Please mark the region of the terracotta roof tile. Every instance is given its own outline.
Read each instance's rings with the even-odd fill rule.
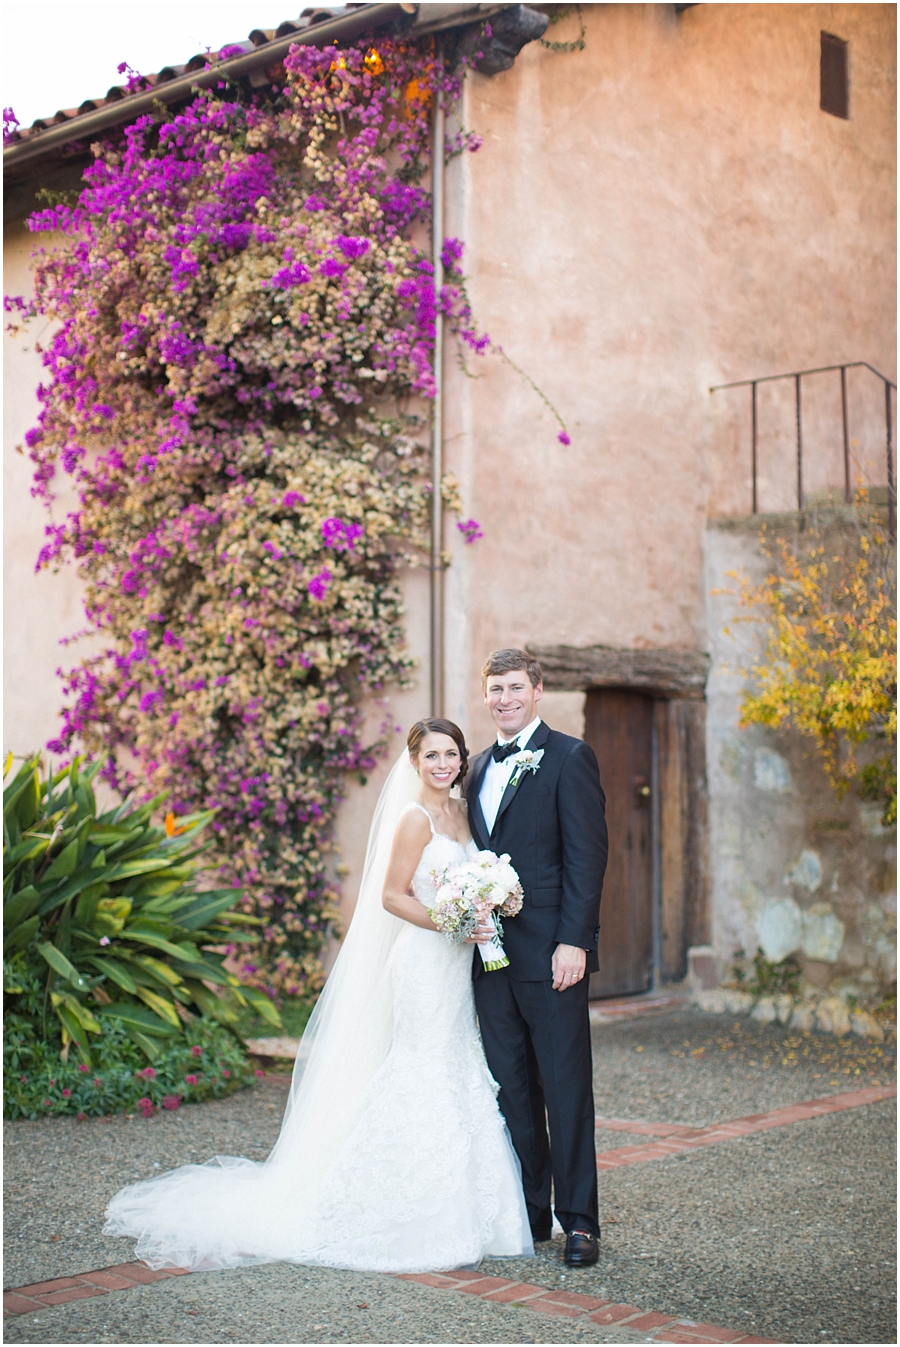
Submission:
[[[183,64],[170,64],[155,72],[109,88],[104,97],[84,100],[79,107],[59,110],[53,116],[36,119],[30,127],[19,127],[4,139],[5,182],[13,187],[45,171],[86,156],[88,142],[93,136],[152,109],[157,88],[161,100],[174,104],[191,96],[195,78],[202,87],[216,83],[219,67],[234,78],[247,79],[252,87],[259,88],[273,80],[289,47],[292,34],[304,34],[314,27],[330,25],[332,30],[321,41],[357,40],[364,34],[388,29],[423,36],[445,29],[464,27],[503,14],[504,31],[496,19],[493,43],[499,51],[480,60],[477,67],[488,76],[511,66],[520,47],[545,30],[547,17],[526,5],[502,3],[435,3],[427,5],[360,0],[355,3],[306,7],[296,19],[286,20],[274,29],[253,29],[246,39],[224,45],[219,51],[197,54]],[[125,104],[118,113],[111,111],[115,104]],[[271,60],[263,49],[271,43]]]
[[[230,57],[252,52],[257,48],[291,33],[303,31],[317,24],[344,16],[365,7],[364,3],[348,3],[341,5],[306,7],[297,20],[285,20],[275,29],[263,30],[255,27],[246,39],[224,44],[218,53],[205,53],[194,55],[185,63],[165,66],[158,72],[142,76],[142,88],[152,89],[188,73],[205,69],[210,62],[221,59],[220,52],[227,51]],[[58,125],[122,100],[134,91],[125,85],[112,86],[103,97],[85,100],[79,107],[59,110],[52,117],[38,118],[28,127],[20,127],[6,138],[6,145],[26,142],[38,133],[54,125]]]

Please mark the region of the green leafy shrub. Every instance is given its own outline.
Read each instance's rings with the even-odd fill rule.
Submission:
[[[60,1039],[42,1041],[34,1032],[34,1022],[13,1012],[6,1016],[4,1040],[4,1117],[33,1119],[58,1115],[100,1116],[127,1110],[149,1116],[159,1109],[175,1109],[181,1105],[220,1097],[250,1084],[255,1075],[240,1044],[231,1031],[213,1020],[201,1018],[165,1042],[151,1067],[120,1021],[107,1018],[92,1044],[92,1063],[59,1060]]]
[[[130,802],[98,815],[92,784],[103,760],[84,766],[82,758],[42,780],[39,754],[26,759],[4,793],[4,986],[9,1010],[24,1041],[52,1046],[57,1040],[64,1063],[73,1043],[83,1066],[91,1067],[98,1040],[110,1041],[110,1026],[115,1023],[151,1064],[157,1062],[201,1015],[234,1026],[239,1016],[221,994],[226,988],[240,1007],[250,1007],[275,1028],[282,1028],[277,1009],[260,990],[243,987],[225,967],[221,947],[242,940],[242,929],[255,919],[230,910],[242,896],[236,889],[197,891],[199,834],[212,817],[210,812],[184,817],[177,826],[171,813],[161,828],[150,822],[164,795],[140,804]]]
[[[751,964],[751,972],[742,953],[735,958],[733,970],[735,984],[742,990],[758,997],[785,994],[793,996],[798,995],[802,971],[801,964],[795,955],[791,954],[777,962],[769,961],[759,946]]]
[[[289,1038],[298,1038],[302,1036],[317,999],[314,994],[304,997],[287,997],[279,999],[277,1003],[282,1024],[281,1034]],[[243,1008],[236,1007],[238,1016],[237,1024],[229,1027],[244,1040],[273,1036],[271,1028],[251,1007]]]

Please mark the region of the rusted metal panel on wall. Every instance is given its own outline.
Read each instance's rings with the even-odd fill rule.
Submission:
[[[650,795],[654,702],[644,693],[619,688],[588,691],[585,712],[585,738],[597,754],[603,786],[606,793],[610,849],[602,902],[599,950],[600,971],[591,977],[591,996],[610,996],[646,991],[652,980],[652,868]]]
[[[656,702],[654,710],[659,756],[660,806],[660,931],[661,977],[667,981],[681,980],[687,972],[687,950],[691,945],[706,944],[709,938],[709,894],[707,852],[707,797],[705,759],[705,703],[693,701],[671,700]]]

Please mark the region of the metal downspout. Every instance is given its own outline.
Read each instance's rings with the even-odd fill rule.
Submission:
[[[440,307],[440,294],[443,283],[442,253],[443,249],[445,115],[440,93],[435,91],[432,133],[432,191],[433,203],[432,248],[436,307],[433,374],[435,391],[432,416],[431,472],[432,492],[430,567],[430,714],[437,717],[443,714],[444,692],[444,665],[443,636],[444,624],[443,505],[441,485],[443,474],[443,317]]]

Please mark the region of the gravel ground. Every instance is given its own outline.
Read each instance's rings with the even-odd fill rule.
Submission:
[[[828,1035],[809,1033],[686,1009],[593,1028],[595,1100],[599,1116],[674,1123],[699,1127],[869,1085],[894,1081],[896,1044],[873,1044],[852,1036],[841,1039]]]
[[[79,1121],[70,1117],[5,1123],[5,1196],[4,1286],[9,1287],[85,1272],[131,1259],[133,1241],[101,1235],[105,1206],[114,1193],[124,1185],[185,1163],[203,1162],[216,1154],[237,1154],[263,1159],[277,1138],[289,1083],[288,1078],[267,1078],[259,1086],[216,1101],[183,1107],[176,1112],[161,1111],[146,1121],[141,1116]]]
[[[603,1254],[596,1268],[567,1272],[556,1249],[540,1246],[537,1260],[483,1264],[493,1275],[520,1276],[541,1285],[574,1289],[665,1313],[743,1329],[746,1333],[794,1343],[890,1343],[896,1341],[894,1156],[897,1110],[891,1100],[675,1157],[601,1173],[599,1177]]]
[[[603,1254],[598,1268],[565,1272],[558,1243],[539,1246],[537,1259],[483,1265],[485,1272],[573,1289],[790,1342],[893,1342],[893,1104],[883,1102],[681,1156],[606,1172],[600,1175]],[[538,1315],[376,1276],[276,1265],[182,1278],[6,1321],[6,1341],[63,1342],[610,1342],[643,1341],[643,1335]],[[270,1076],[252,1091],[144,1119],[18,1121],[6,1125],[6,1287],[100,1268],[132,1258],[132,1243],[100,1235],[104,1205],[121,1184],[215,1154],[265,1155],[277,1135],[288,1081]],[[594,1028],[596,1092],[599,1115],[699,1126],[892,1079],[894,1049],[682,1010]],[[646,1135],[600,1130],[599,1150],[648,1142]]]

